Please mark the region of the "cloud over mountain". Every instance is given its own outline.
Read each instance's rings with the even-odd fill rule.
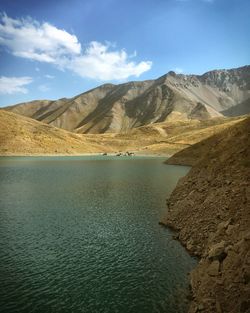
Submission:
[[[151,68],[153,62],[147,61],[142,61],[138,63],[131,61],[132,57],[128,55],[124,49],[120,50],[114,50],[111,44],[93,41],[86,45],[84,50],[81,44],[76,36],[71,34],[64,30],[56,27],[46,22],[41,23],[31,18],[14,19],[9,17],[5,14],[0,15],[0,45],[6,47],[8,51],[15,56],[46,63],[50,63],[63,70],[70,70],[80,76],[103,81],[110,80],[121,80],[126,79],[131,76],[139,76],[144,72]]]
[[[25,86],[31,83],[32,82],[32,78],[30,77],[9,77],[1,76],[0,79],[0,94],[7,94],[22,93],[24,94],[28,92],[27,88]]]

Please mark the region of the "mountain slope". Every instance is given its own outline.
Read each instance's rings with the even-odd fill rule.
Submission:
[[[2,110],[0,110],[0,155],[24,155],[63,154],[92,153],[101,151],[105,151],[105,147],[101,146],[87,138],[80,135],[68,132],[37,121],[26,117]]]
[[[219,118],[202,121],[193,120],[189,121],[182,121],[163,123],[157,123],[141,127],[134,129],[127,133],[119,134],[75,134],[17,114],[0,109],[0,155],[17,155],[70,154],[97,153],[106,152],[113,153],[131,151],[141,154],[159,154],[170,155],[216,133],[233,125],[245,117],[229,118]]]
[[[178,237],[190,252],[200,257],[200,261],[197,267],[191,274],[191,282],[193,293],[193,299],[190,309],[191,313],[201,311],[205,313],[220,312],[228,313],[249,312],[250,304],[249,300],[250,288],[250,200],[249,196],[250,162],[250,116],[242,121],[227,129],[174,155],[165,163],[172,164],[190,164],[195,165],[184,178],[179,181],[177,186],[168,200],[168,212],[161,222],[179,231]]]
[[[228,109],[224,111],[222,111],[223,115],[228,116],[237,116],[241,115],[248,114],[250,109],[250,98],[249,98],[244,101],[236,105],[231,107]]]
[[[155,80],[139,82],[131,82],[118,85],[106,84],[86,92],[70,99],[61,99],[54,101],[45,100],[28,102],[5,108],[7,110],[30,117],[57,127],[78,133],[102,133],[111,132],[115,133],[126,132],[133,128],[158,122],[195,119],[202,120],[222,116],[222,112],[245,101],[250,98],[250,65],[236,69],[228,70],[218,70],[209,72],[202,75],[184,75],[171,72]],[[250,112],[249,105],[248,106],[245,113]]]
[[[147,153],[171,155],[177,152],[195,144],[225,129],[227,129],[245,118],[244,115],[243,117],[231,118],[215,118],[207,120],[203,120],[177,121],[157,123],[133,129],[132,131],[127,134],[118,134],[114,137],[121,138],[126,138],[131,141],[135,140],[142,153]],[[143,140],[147,140],[147,144],[143,146]]]

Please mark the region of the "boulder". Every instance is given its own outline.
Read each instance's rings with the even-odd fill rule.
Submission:
[[[226,243],[224,240],[212,246],[211,247],[208,253],[208,256],[209,260],[219,260],[220,262],[224,260],[227,255],[226,250],[225,252],[226,247]]]
[[[226,230],[228,228],[232,221],[232,219],[230,219],[226,221],[222,221],[222,222],[218,224],[217,231],[221,232],[222,231]]]

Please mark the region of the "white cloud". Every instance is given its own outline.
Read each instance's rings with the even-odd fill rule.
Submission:
[[[30,77],[7,77],[4,76],[0,77],[0,94],[9,94],[20,93],[24,93],[24,94],[28,92],[27,88],[24,87],[32,82],[32,78]]]
[[[177,67],[175,69],[174,67],[174,72],[178,74],[181,74],[185,71],[181,68]]]
[[[76,57],[66,64],[66,67],[70,69],[79,75],[83,77],[88,77],[93,79],[102,80],[120,80],[128,78],[130,76],[134,76],[138,77],[144,72],[151,68],[152,62],[146,61],[148,62],[143,61],[137,64],[129,59],[132,59],[126,52],[125,50],[117,51],[109,51],[110,46],[111,45],[107,43],[106,45],[93,41],[89,45],[86,49],[84,54]]]
[[[139,76],[144,72],[149,70],[153,63],[149,61],[144,61],[137,63],[130,60],[136,56],[136,52],[132,55],[128,55],[125,50],[115,50],[114,45],[107,43],[103,44],[95,41],[90,42],[83,50],[76,36],[45,22],[40,23],[30,18],[22,19],[13,19],[4,14],[0,15],[0,45],[7,47],[10,53],[16,56],[36,61],[49,63],[53,64],[62,70],[68,69],[82,77],[90,78],[103,81],[108,80],[119,80],[126,79],[130,76]]]
[[[30,18],[22,19],[13,19],[4,14],[2,14],[0,18],[0,43],[8,48],[13,55],[43,62],[54,63],[58,57],[69,54],[79,54],[81,50],[81,46],[76,36],[70,34],[64,30],[59,29],[48,23],[40,23]]]
[[[45,77],[49,79],[54,79],[55,77],[55,76],[48,74],[46,74]]]

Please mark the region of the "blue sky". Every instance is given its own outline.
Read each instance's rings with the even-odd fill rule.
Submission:
[[[142,80],[156,78],[171,70],[188,74],[200,74],[213,69],[239,67],[250,63],[250,0],[70,0],[45,0],[41,1],[27,0],[0,0],[0,106],[36,99],[54,99],[73,96],[103,83],[120,83],[131,80]]]

